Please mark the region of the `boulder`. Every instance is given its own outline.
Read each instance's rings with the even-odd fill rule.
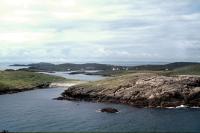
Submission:
[[[103,112],[110,113],[115,113],[120,112],[116,109],[114,108],[104,108],[99,111]]]

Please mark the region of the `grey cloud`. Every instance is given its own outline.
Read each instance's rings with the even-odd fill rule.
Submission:
[[[144,60],[157,61],[199,61],[200,55],[200,39],[199,35],[200,23],[200,1],[192,0],[169,0],[165,1],[157,0],[140,0],[136,1],[130,0],[110,0],[102,1],[86,0],[85,2],[92,4],[89,6],[95,5],[101,12],[101,8],[105,7],[109,9],[109,7],[116,7],[112,10],[106,10],[99,13],[106,16],[106,15],[123,12],[117,9],[124,9],[126,14],[114,19],[103,20],[98,16],[95,18],[89,18],[81,20],[54,20],[50,18],[37,26],[33,26],[34,30],[53,29],[55,33],[61,34],[65,31],[69,30],[79,31],[83,31],[90,36],[90,31],[96,32],[101,31],[105,32],[106,35],[113,35],[112,38],[104,39],[93,42],[81,42],[77,36],[77,40],[71,41],[54,40],[52,43],[46,43],[34,48],[30,49],[27,48],[13,49],[13,54],[9,55],[4,54],[0,54],[3,59],[12,59],[19,60],[23,58],[27,59],[29,58],[33,58],[33,60],[44,60],[48,58],[47,60],[70,61],[87,61],[91,60],[102,61],[122,60],[131,61],[140,61]],[[29,29],[29,25],[20,26],[20,27]],[[1,28],[5,30],[7,28]]]

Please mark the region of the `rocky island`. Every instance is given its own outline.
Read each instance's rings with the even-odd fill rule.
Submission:
[[[166,76],[156,73],[136,73],[134,74],[130,74],[104,80],[86,83],[70,87],[65,91],[59,99],[64,100],[81,100],[99,102],[104,102],[121,103],[130,105],[138,107],[152,107],[156,108],[175,107],[183,105],[192,106],[200,106],[200,76],[180,75]]]

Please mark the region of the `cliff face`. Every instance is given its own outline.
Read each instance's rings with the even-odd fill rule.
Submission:
[[[182,105],[195,106],[200,106],[200,77],[196,76],[179,76],[169,77],[152,74],[146,74],[140,73],[142,74],[134,74],[126,76],[123,76],[111,79],[104,80],[86,84],[79,85],[71,87],[65,91],[59,99],[74,100],[81,100],[101,102],[107,102],[122,103],[131,105],[139,107],[174,107]]]

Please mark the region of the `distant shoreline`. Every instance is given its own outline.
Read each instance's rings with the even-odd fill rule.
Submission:
[[[43,63],[39,63],[24,65],[25,64],[19,65],[21,64],[15,64],[11,66],[19,66],[23,67],[28,66],[28,68],[24,68],[18,69],[22,71],[39,72],[47,72],[64,71],[75,71],[70,73],[72,74],[78,74],[93,75],[110,76],[121,75],[129,73],[137,72],[142,71],[164,71],[162,72],[168,71],[177,72],[181,74],[193,74],[197,73],[192,71],[194,70],[188,70],[187,72],[183,72],[186,70],[178,70],[180,69],[189,67],[193,69],[194,68],[196,69],[197,67],[196,66],[200,65],[200,63],[196,62],[176,62],[172,63],[159,65],[150,64],[148,65],[130,66],[122,66],[105,64],[89,63],[83,64],[79,64],[67,63],[61,64]],[[85,72],[89,70],[101,70],[97,72],[87,73],[89,72]]]

